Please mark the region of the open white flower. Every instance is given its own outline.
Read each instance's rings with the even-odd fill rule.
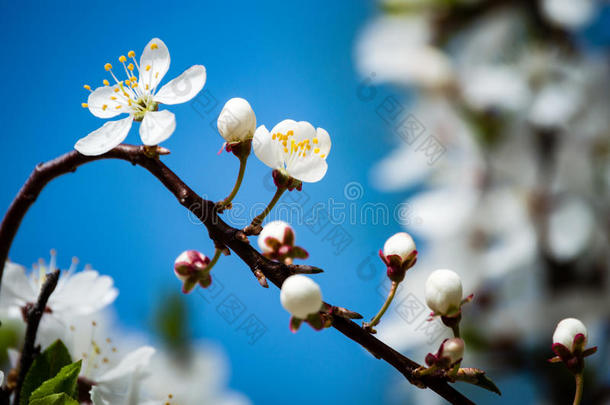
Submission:
[[[559,322],[554,332],[553,337],[553,343],[559,343],[566,347],[568,350],[573,351],[574,338],[579,334],[583,334],[585,339],[583,346],[586,345],[588,335],[587,330],[584,324],[579,320],[575,318],[566,318]]]
[[[315,129],[310,123],[303,121],[297,122],[293,120],[287,119],[279,123],[269,132],[264,125],[258,127],[254,135],[253,144],[254,152],[259,159],[268,166],[281,172],[295,179],[305,182],[317,182],[323,178],[327,170],[326,158],[330,152],[331,142],[328,132],[321,128]]]
[[[254,112],[248,101],[242,98],[232,98],[226,102],[218,117],[217,126],[220,134],[228,143],[232,143],[244,141],[252,138],[256,129],[256,117]]]
[[[462,285],[460,277],[453,271],[445,269],[440,269],[431,273],[426,282],[425,287],[425,297],[428,307],[433,310],[435,314],[445,316],[449,315],[459,310],[462,299]]]
[[[68,319],[73,316],[93,314],[112,303],[117,297],[118,291],[114,286],[112,277],[98,275],[98,271],[90,270],[75,272],[76,263],[74,260],[72,267],[67,271],[62,273],[57,286],[47,303],[48,316],[43,317],[43,324],[48,319],[53,319],[63,324]],[[4,269],[2,305],[6,308],[10,317],[21,317],[23,308],[33,304],[37,301],[42,286],[45,280],[45,273],[55,270],[55,257],[53,253],[48,268],[42,261],[37,271],[33,271],[28,275],[24,267],[7,261]]]
[[[280,298],[282,306],[295,317],[301,319],[306,319],[308,315],[316,313],[322,308],[322,297],[319,285],[311,279],[305,276],[297,274],[287,278],[282,285],[281,289]]]
[[[92,91],[83,107],[88,107],[92,114],[100,118],[111,118],[124,113],[129,117],[116,121],[110,121],[80,140],[75,145],[75,149],[85,155],[93,156],[103,154],[121,143],[126,137],[134,120],[141,122],[139,133],[143,144],[148,146],[157,145],[171,136],[176,126],[174,114],[166,110],[158,111],[159,104],[177,104],[189,101],[203,88],[206,80],[206,71],[203,65],[194,65],[177,77],[166,84],[157,91],[158,85],[168,70],[170,63],[170,55],[167,47],[160,39],[154,38],[145,47],[138,63],[134,51],[128,51],[128,57],[134,62],[126,64],[128,58],[123,55],[118,58],[123,67],[127,76],[127,80],[119,80],[115,75],[109,62],[104,66],[117,84],[110,86],[109,80],[104,80],[104,85]],[[138,69],[139,77],[135,76],[134,69]],[[85,85],[86,90],[91,90],[90,86]]]

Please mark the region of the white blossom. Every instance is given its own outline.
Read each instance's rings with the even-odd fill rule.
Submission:
[[[128,58],[122,55],[119,59],[127,76],[127,80],[119,80],[114,73],[109,62],[104,67],[111,75],[116,84],[110,85],[109,80],[104,80],[104,85],[92,91],[83,107],[87,107],[94,116],[106,119],[122,114],[129,114],[126,118],[116,121],[110,121],[80,140],[75,145],[75,149],[85,155],[100,155],[120,144],[126,137],[134,120],[141,122],[139,132],[143,145],[156,145],[169,138],[175,130],[176,124],[174,114],[166,110],[158,111],[159,104],[173,105],[190,101],[203,87],[206,80],[206,71],[203,65],[194,65],[159,89],[158,85],[168,70],[170,63],[170,57],[168,49],[162,40],[154,38],[145,46],[138,64],[134,51],[129,51],[128,56],[134,63],[126,64]],[[135,76],[134,69],[139,70],[139,77]],[[85,85],[89,91],[91,86]]]
[[[541,8],[544,15],[549,21],[557,25],[570,29],[574,29],[579,28],[591,21],[596,8],[594,0],[540,0],[541,4]]]
[[[464,341],[460,338],[450,338],[443,343],[441,355],[449,359],[451,365],[463,358],[465,345],[464,346]]]
[[[383,254],[387,257],[391,255],[396,255],[400,256],[401,260],[405,261],[416,249],[415,243],[412,238],[408,233],[404,232],[399,232],[387,239],[384,245],[383,250]]]
[[[280,299],[283,307],[296,318],[305,319],[309,315],[317,312],[321,309],[322,303],[322,296],[318,284],[306,276],[297,274],[289,277],[283,283],[281,288]]]
[[[330,137],[327,131],[321,128],[315,129],[310,123],[303,121],[298,122],[287,119],[277,124],[270,133],[263,124],[254,133],[253,144],[254,152],[259,159],[268,166],[302,182],[316,182],[322,179],[326,173],[327,169],[326,159],[330,151],[331,145]]]
[[[453,312],[459,309],[462,299],[462,285],[460,277],[453,271],[445,269],[440,269],[431,273],[426,282],[425,287],[425,294],[426,302],[429,308],[439,315],[449,315]]]
[[[62,272],[55,290],[48,300],[47,306],[50,313],[42,319],[54,319],[63,325],[71,316],[93,314],[109,305],[116,299],[118,292],[111,277],[99,275],[98,271],[92,270],[75,271],[76,261],[70,270]],[[7,261],[5,265],[3,280],[3,295],[2,304],[7,310],[10,317],[21,317],[21,311],[23,307],[34,304],[37,300],[47,272],[55,271],[55,259],[53,253],[51,261],[48,267],[42,262],[39,267],[28,274],[23,266]]]
[[[553,335],[553,343],[560,343],[571,351],[573,350],[574,337],[579,334],[583,334],[585,338],[584,344],[586,344],[588,335],[587,330],[584,324],[579,320],[575,318],[566,318],[558,323]]]
[[[221,135],[227,142],[231,143],[244,141],[252,138],[256,129],[256,116],[248,101],[242,98],[232,98],[226,102],[218,117],[217,124],[218,129]]]
[[[266,243],[266,239],[270,237],[282,243],[284,240],[287,230],[294,235],[294,231],[292,227],[287,223],[278,219],[277,221],[272,221],[264,225],[263,229],[258,237],[258,245],[263,253],[269,252],[273,252],[274,248]]]

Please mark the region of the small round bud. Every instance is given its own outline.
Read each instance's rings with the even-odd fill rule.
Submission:
[[[445,316],[450,315],[454,312],[460,309],[462,298],[462,287],[461,280],[458,274],[450,270],[444,269],[440,269],[431,273],[426,282],[425,287],[425,296],[428,307],[433,310],[435,314]]]
[[[235,142],[239,142],[252,139],[256,126],[256,117],[248,101],[242,98],[233,98],[227,101],[220,113],[217,122],[218,129],[222,137],[229,143]]]
[[[182,292],[187,293],[191,292],[198,282],[203,288],[207,288],[211,283],[211,277],[209,273],[210,268],[208,267],[210,260],[206,255],[194,250],[188,250],[180,254],[176,259],[174,265],[174,271],[176,276],[183,284]]]
[[[465,345],[463,340],[460,338],[451,338],[444,341],[441,347],[441,351],[440,355],[445,358],[449,359],[449,364],[454,364],[463,358]]]
[[[582,346],[586,345],[587,339],[587,330],[584,324],[579,320],[575,318],[566,318],[559,322],[554,332],[553,337],[553,343],[559,343],[561,344],[571,351],[573,351],[574,339],[579,334],[583,334],[585,339]]]
[[[416,249],[415,243],[412,238],[408,233],[404,232],[399,232],[388,238],[384,245],[383,249],[383,253],[386,257],[392,255],[399,255],[403,263]]]
[[[322,308],[322,297],[320,289],[317,283],[305,276],[296,274],[289,277],[285,280],[281,288],[280,298],[282,306],[295,317],[301,319],[306,319],[308,315],[316,313]]]
[[[289,224],[280,220],[273,221],[266,224],[258,237],[258,244],[260,249],[265,253],[274,252],[277,240],[281,246],[287,243],[286,236],[291,237],[285,232],[292,233],[293,243],[294,239],[294,231]]]

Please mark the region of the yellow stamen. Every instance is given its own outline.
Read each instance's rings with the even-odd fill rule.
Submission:
[[[110,63],[106,63],[104,66],[104,67],[106,71],[110,71],[112,69],[112,65]]]
[[[119,105],[114,108],[117,109],[117,110],[121,108],[121,105]]]
[[[316,154],[320,152],[320,149],[319,148],[315,148],[314,151],[315,155]]]
[[[105,104],[102,106],[102,110],[106,111],[104,110],[106,110],[108,106]]]
[[[151,51],[152,50],[158,49],[158,45],[156,43],[152,43],[150,47],[151,47]]]
[[[326,156],[326,154],[321,154],[320,156],[321,158],[325,158]]]
[[[122,64],[123,63],[128,59],[123,55],[122,54],[119,58],[119,60]]]
[[[109,82],[106,78],[105,80],[104,78],[103,83],[105,86],[109,86]]]
[[[87,108],[88,106],[88,104],[87,103],[83,103],[81,104],[83,108]]]
[[[117,97],[113,96],[109,97],[112,99],[110,100],[117,100]]]
[[[288,137],[289,136],[295,135],[294,134],[293,130],[289,130],[287,133]]]
[[[135,57],[135,52],[132,50],[128,52],[128,57],[132,58]]]
[[[114,87],[114,92],[118,93],[119,92],[119,88],[117,86],[115,89]]]
[[[134,66],[131,62],[127,67],[128,70],[133,71],[134,67]]]
[[[313,142],[314,144],[318,144],[318,139],[317,138],[313,138]]]
[[[83,87],[87,90],[91,91],[91,87],[89,85],[85,84]]]
[[[134,76],[133,76],[129,79],[133,82],[137,81],[137,78]]]
[[[151,65],[147,65],[145,68],[146,71],[149,71],[151,69]]]

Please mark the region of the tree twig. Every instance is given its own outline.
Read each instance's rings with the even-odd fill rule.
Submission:
[[[16,384],[14,400],[13,404],[19,404],[22,385],[35,357],[39,353],[35,345],[38,329],[41,319],[46,309],[48,300],[57,285],[60,271],[56,269],[54,272],[47,274],[39,295],[37,302],[27,311],[26,318],[27,324],[24,343],[19,362],[18,377]]]
[[[299,271],[296,267],[272,261],[264,257],[252,247],[244,236],[242,231],[226,224],[218,215],[213,202],[204,199],[187,186],[181,179],[156,157],[152,157],[142,146],[136,146],[123,144],[100,156],[84,156],[74,150],[48,162],[39,164],[34,170],[11,204],[0,226],[0,263],[4,263],[13,240],[21,222],[28,209],[34,202],[46,184],[55,178],[67,173],[74,172],[78,166],[97,160],[108,159],[118,159],[127,161],[144,168],[152,174],[175,196],[178,202],[197,216],[206,227],[210,237],[215,243],[228,247],[236,253],[253,272],[262,271],[265,277],[279,288],[286,278]],[[332,326],[344,335],[362,346],[379,359],[383,359],[405,376],[411,383],[429,388],[453,404],[474,404],[470,400],[454,389],[443,379],[435,377],[428,377],[418,380],[412,372],[420,365],[404,356],[379,340],[350,320],[337,316],[333,316]],[[3,269],[0,266],[0,287]]]

